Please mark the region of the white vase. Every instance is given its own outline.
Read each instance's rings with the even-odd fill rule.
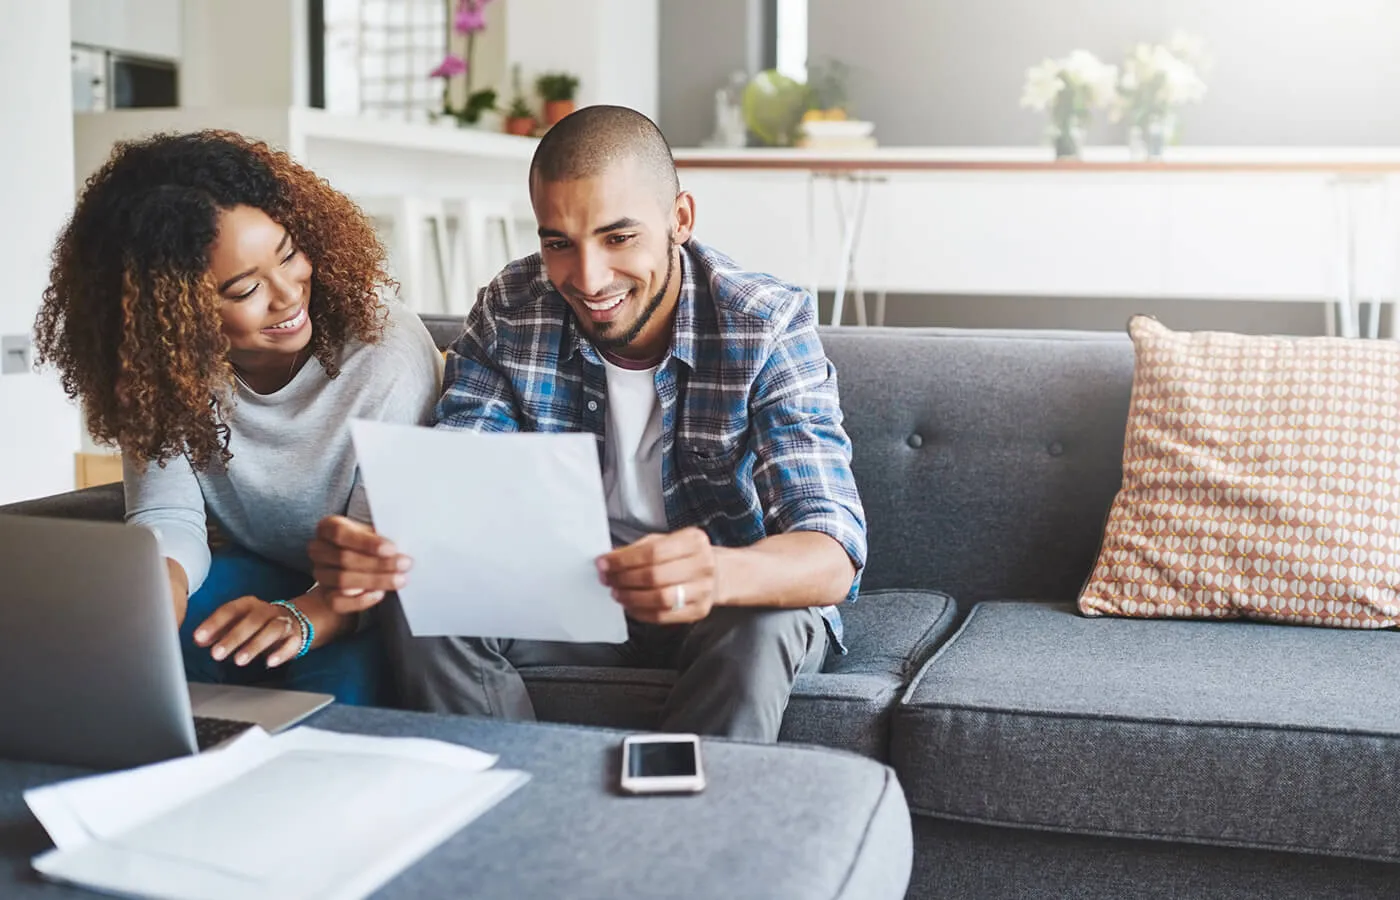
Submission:
[[[1166,146],[1174,139],[1175,129],[1175,117],[1170,111],[1145,117],[1141,122],[1130,127],[1128,138],[1129,154],[1131,159],[1138,161],[1159,161],[1163,159]]]
[[[1087,137],[1087,129],[1084,124],[1077,122],[1069,122],[1055,125],[1052,129],[1051,137],[1056,159],[1077,159],[1081,158]]]

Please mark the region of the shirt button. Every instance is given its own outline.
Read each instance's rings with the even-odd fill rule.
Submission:
[[[924,441],[922,435],[916,433],[909,436],[906,442],[909,447],[915,449],[922,448]]]
[[[589,400],[587,403],[587,407],[589,411],[596,412],[598,409],[598,405],[597,401],[593,400]]]

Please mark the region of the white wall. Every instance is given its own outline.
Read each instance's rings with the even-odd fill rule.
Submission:
[[[659,29],[660,45],[663,49],[659,74],[659,126],[674,147],[696,147],[715,132],[715,92],[726,85],[734,71],[750,73],[755,66],[750,52],[753,0],[708,0],[703,3],[667,2],[662,5]]]
[[[1395,0],[977,0],[884,0],[861,4],[857,15],[850,0],[809,0],[809,59],[836,56],[853,66],[852,95],[858,115],[877,122],[876,135],[884,144],[986,146],[1041,143],[1045,119],[1017,105],[1026,68],[1046,57],[1059,57],[1080,46],[1116,63],[1135,41],[1164,41],[1178,27],[1204,37],[1216,58],[1205,102],[1184,112],[1182,143],[1201,145],[1265,146],[1269,145],[1348,146],[1400,144],[1400,106],[1395,99],[1400,77],[1400,3]],[[1100,126],[1094,133],[1098,143],[1123,143],[1123,127]]]
[[[309,102],[308,9],[306,0],[183,0],[182,44],[183,52],[180,74],[180,105],[198,107],[306,106]]]
[[[72,101],[69,74],[70,19],[67,3],[26,0],[0,0],[0,135],[0,197],[8,214],[0,217],[0,272],[5,272],[6,288],[0,292],[0,335],[29,334],[47,281],[49,256],[54,238],[71,210],[73,195]],[[0,376],[0,503],[69,490],[74,486],[74,454],[78,449],[81,430],[76,409],[63,395],[53,373]]]
[[[182,0],[69,0],[71,15],[71,41],[75,43],[151,57],[174,60],[181,56],[181,17]]]
[[[638,110],[655,120],[658,114],[660,37],[658,0],[599,0],[602,8],[600,64],[598,74],[597,94],[591,101],[624,106]]]
[[[508,0],[504,5],[506,16],[506,59],[520,65],[527,90],[533,83],[534,77],[544,71],[569,71],[581,77],[577,100],[580,106],[603,103],[628,106],[656,119],[658,103],[660,18],[658,0]]]

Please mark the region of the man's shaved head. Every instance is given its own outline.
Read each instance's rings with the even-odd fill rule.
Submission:
[[[542,261],[551,283],[569,307],[584,334],[601,353],[653,366],[669,349],[681,286],[681,248],[692,236],[695,217],[694,197],[680,190],[671,150],[656,124],[634,110],[615,106],[588,106],[552,125],[537,147],[530,169],[530,197],[538,227]]]
[[[655,181],[661,203],[670,205],[679,192],[679,183],[670,147],[659,128],[645,115],[626,107],[599,105],[585,107],[569,115],[551,127],[541,139],[532,160],[530,171],[530,190],[533,197],[537,182],[569,181],[593,177],[621,162],[631,161],[646,178]]]

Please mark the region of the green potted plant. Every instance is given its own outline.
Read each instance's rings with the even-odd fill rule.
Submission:
[[[512,76],[513,98],[506,112],[504,124],[505,133],[521,136],[528,136],[534,133],[536,126],[535,116],[522,91],[521,82],[520,65],[512,66]]]
[[[504,123],[505,133],[521,136],[529,136],[535,131],[536,122],[533,112],[524,97],[517,94],[512,101],[507,110]]]
[[[576,91],[579,85],[578,77],[566,72],[543,73],[536,79],[536,90],[543,101],[544,109],[544,119],[546,126],[551,126],[574,111]]]
[[[807,109],[803,117],[803,122],[824,120],[841,121],[847,120],[849,109],[848,87],[849,69],[845,63],[834,58],[810,64],[808,68],[808,80]]]

